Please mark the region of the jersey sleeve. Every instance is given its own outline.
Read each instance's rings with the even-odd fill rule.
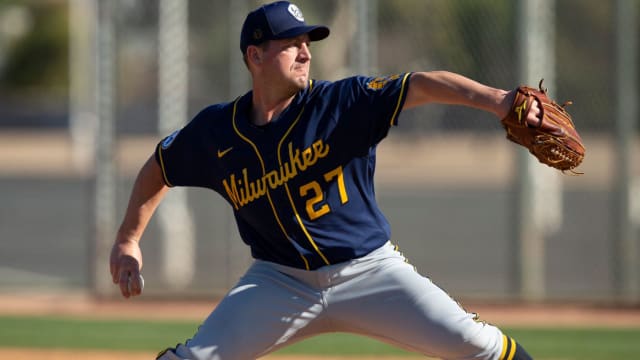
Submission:
[[[351,126],[355,126],[357,131],[362,134],[369,134],[370,143],[374,144],[386,137],[390,128],[398,124],[398,118],[406,98],[411,72],[383,77],[369,77],[359,76],[347,79],[346,97],[342,98],[347,100],[344,104]]]
[[[207,126],[213,121],[211,109],[205,109],[181,129],[173,132],[158,143],[155,150],[155,158],[161,168],[164,181],[167,186],[194,186],[211,188],[215,182],[217,164],[211,150],[214,146],[211,141],[215,138],[212,127]]]

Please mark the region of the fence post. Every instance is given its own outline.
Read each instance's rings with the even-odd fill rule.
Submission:
[[[109,294],[113,287],[110,280],[109,271],[109,254],[114,239],[116,226],[116,176],[114,107],[115,91],[115,32],[113,22],[113,18],[115,2],[107,1],[96,1],[98,17],[96,34],[97,38],[97,59],[96,86],[98,125],[98,129],[95,135],[96,151],[95,169],[93,178],[94,192],[94,231],[95,239],[89,242],[94,245],[92,283],[95,295],[104,296]]]
[[[614,202],[614,232],[615,236],[613,254],[615,290],[620,301],[634,303],[640,300],[639,285],[640,280],[638,252],[637,219],[635,225],[632,214],[633,200],[637,209],[640,195],[633,193],[632,170],[633,158],[633,140],[637,133],[636,123],[639,115],[637,102],[640,95],[637,87],[638,71],[638,29],[637,25],[638,17],[638,1],[616,0],[616,85],[617,89],[615,147],[616,159],[616,170]]]
[[[520,298],[524,300],[537,301],[545,299],[546,285],[545,275],[546,259],[545,237],[560,227],[562,212],[562,190],[557,171],[543,166],[524,149],[519,149],[516,158],[516,202],[514,228],[515,255],[514,260],[514,286]],[[522,20],[518,29],[519,79],[522,84],[537,85],[539,80],[544,77],[546,87],[555,88],[555,54],[554,50],[555,36],[554,0],[522,0],[518,2],[517,18]]]
[[[158,43],[159,47],[158,62],[159,76],[158,113],[158,131],[162,137],[182,127],[187,122],[188,112],[188,2],[181,0],[160,0],[159,5]],[[161,251],[162,255],[161,272],[164,280],[171,289],[184,289],[192,282],[195,272],[195,226],[192,213],[188,207],[187,192],[185,188],[177,188],[170,191],[158,208],[157,214],[162,246]]]

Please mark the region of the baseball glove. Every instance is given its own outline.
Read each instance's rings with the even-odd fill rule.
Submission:
[[[577,131],[569,113],[565,110],[565,106],[572,103],[568,101],[561,106],[547,96],[547,90],[542,87],[542,79],[537,89],[525,86],[521,86],[516,89],[516,94],[509,114],[501,120],[502,124],[506,131],[508,139],[526,148],[542,163],[563,171],[570,171],[574,174],[582,174],[572,170],[581,164],[584,157],[585,149],[580,136]],[[541,109],[540,122],[536,125],[527,124],[526,116],[535,98],[538,102]]]

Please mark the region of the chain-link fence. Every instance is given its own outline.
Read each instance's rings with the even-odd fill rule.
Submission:
[[[168,129],[157,120],[176,113],[170,104],[160,106],[163,85],[169,99],[184,97],[185,118],[167,120],[178,127],[207,105],[231,100],[249,90],[250,82],[239,52],[239,32],[246,12],[262,2],[243,0],[192,0],[176,5],[186,7],[184,29],[180,19],[162,23],[161,1],[110,0],[111,18],[99,18],[102,1],[13,1],[0,3],[0,69],[3,83],[0,87],[0,131],[8,140],[16,129],[29,131],[28,139],[50,158],[37,151],[16,166],[5,151],[1,176],[3,205],[0,220],[0,267],[2,288],[57,287],[87,289],[95,287],[96,277],[107,277],[104,248],[95,247],[95,219],[101,200],[96,195],[94,175],[102,176],[92,154],[84,168],[71,160],[73,153],[94,154],[96,142],[85,139],[98,137],[100,87],[94,75],[108,56],[113,58],[113,142],[102,146],[113,146],[115,163],[115,220],[122,216],[136,171]],[[523,255],[514,236],[512,215],[518,194],[516,146],[506,142],[500,123],[493,115],[456,106],[430,105],[402,113],[399,125],[381,147],[378,171],[379,202],[391,221],[394,240],[418,269],[458,296],[498,299],[519,297]],[[620,38],[638,42],[638,0],[604,1],[552,0],[539,2],[551,8],[552,46],[553,69],[532,75],[549,80],[554,98],[574,101],[570,109],[588,147],[582,177],[562,177],[561,224],[543,235],[543,299],[617,299],[621,291],[620,278],[621,247],[617,233],[621,190],[626,194],[631,239],[624,248],[631,251],[626,272],[639,272],[637,239],[640,196],[633,180],[639,178],[637,127],[633,127],[627,182],[618,182],[616,138],[620,73],[640,79],[634,67],[620,68]],[[299,0],[307,22],[328,24],[333,32],[327,40],[312,44],[314,78],[334,80],[357,73],[383,75],[407,71],[449,70],[499,88],[511,89],[522,81],[523,1],[493,0],[329,0],[323,1]],[[170,246],[181,246],[179,241],[165,245],[160,218],[155,217],[143,239],[148,294],[175,296],[220,293],[232,285],[250,261],[249,252],[238,237],[230,210],[217,195],[197,188],[186,191],[195,241],[188,249],[191,255],[173,261]],[[174,63],[186,61],[187,73],[180,76],[165,72],[162,60],[170,57]],[[619,7],[631,8],[631,33],[621,38]],[[112,46],[104,53],[98,40],[106,20],[113,26]],[[167,280],[175,269],[185,268],[179,287]],[[187,46],[169,46],[166,39],[178,38],[186,33]],[[97,250],[99,264],[93,277],[87,275]],[[37,160],[60,161],[49,171]],[[185,93],[171,95],[171,91],[184,86]],[[4,146],[11,153],[24,148]],[[40,69],[33,56],[45,61]],[[637,45],[621,43],[634,49],[637,61]],[[638,110],[630,114],[637,125]],[[25,170],[32,158],[34,170]],[[92,35],[78,38],[78,31]]]

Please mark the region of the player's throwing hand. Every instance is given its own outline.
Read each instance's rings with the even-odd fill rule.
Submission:
[[[118,242],[113,245],[110,258],[110,270],[113,283],[118,284],[122,295],[126,298],[141,295],[144,284],[140,272],[142,265],[142,257],[140,247],[136,241],[126,241],[124,242]]]

